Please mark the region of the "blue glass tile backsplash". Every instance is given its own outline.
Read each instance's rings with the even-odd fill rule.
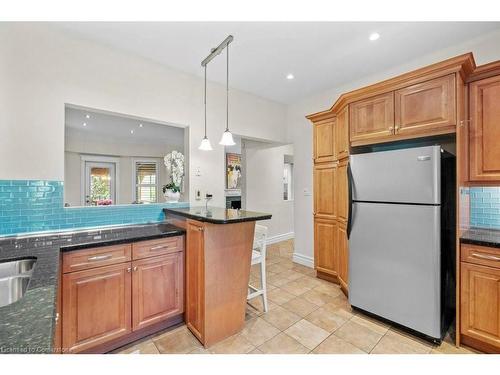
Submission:
[[[469,192],[470,196],[470,225],[473,227],[478,227],[500,229],[500,187],[471,187]]]
[[[139,224],[163,221],[165,217],[162,210],[165,207],[188,207],[189,203],[164,203],[141,205],[132,205],[85,207],[63,208],[63,182],[59,181],[31,180],[0,180],[0,235],[8,235],[31,232],[69,229],[121,224]]]

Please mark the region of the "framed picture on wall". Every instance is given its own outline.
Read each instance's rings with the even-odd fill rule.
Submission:
[[[241,154],[227,153],[226,156],[226,189],[241,189],[241,181],[242,177],[241,164]]]

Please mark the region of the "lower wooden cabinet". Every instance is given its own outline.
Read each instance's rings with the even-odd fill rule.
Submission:
[[[314,219],[314,257],[316,270],[325,274],[335,277],[337,277],[338,271],[338,257],[336,235],[337,237],[337,221],[333,220],[319,219]]]
[[[80,352],[126,335],[132,331],[131,316],[131,267],[129,262],[116,265],[108,266],[65,274],[63,278],[63,347],[70,352]]]
[[[183,273],[184,263],[182,252],[177,252],[165,256],[155,257],[132,262],[132,286],[133,330],[137,330],[156,323],[182,313],[184,309]]]
[[[349,263],[348,244],[346,223],[339,222],[337,229],[337,238],[338,266],[338,277],[339,283],[343,291],[347,294],[348,290],[348,261]]]

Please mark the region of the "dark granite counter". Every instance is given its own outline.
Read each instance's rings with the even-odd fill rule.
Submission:
[[[107,245],[173,236],[184,234],[184,230],[169,224],[147,224],[109,228],[56,233],[14,237],[0,237],[0,262],[24,258],[35,257],[36,263],[26,292],[23,298],[12,304],[0,308],[0,353],[51,353],[53,349],[53,339],[56,310],[55,305],[58,285],[59,257],[61,251],[71,251],[89,247]]]
[[[208,210],[204,207],[191,207],[187,208],[164,208],[163,210],[168,221],[168,215],[171,214],[180,216],[199,221],[217,224],[229,224],[250,221],[266,220],[271,219],[272,215],[267,213],[254,212],[243,210],[229,209],[214,207],[209,207]]]
[[[493,229],[477,228],[471,228],[463,233],[460,239],[461,243],[471,244],[483,246],[500,248],[500,230]]]

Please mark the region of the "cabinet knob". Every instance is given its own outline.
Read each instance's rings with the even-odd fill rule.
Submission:
[[[199,231],[201,232],[205,229],[203,227],[199,227],[198,230]]]
[[[138,267],[136,266],[134,266],[133,269],[134,272],[138,270]]]
[[[395,129],[396,131],[400,129],[400,127],[399,126],[395,126]]]
[[[129,268],[131,267],[127,268],[127,272],[130,273],[131,272],[131,268]]]

